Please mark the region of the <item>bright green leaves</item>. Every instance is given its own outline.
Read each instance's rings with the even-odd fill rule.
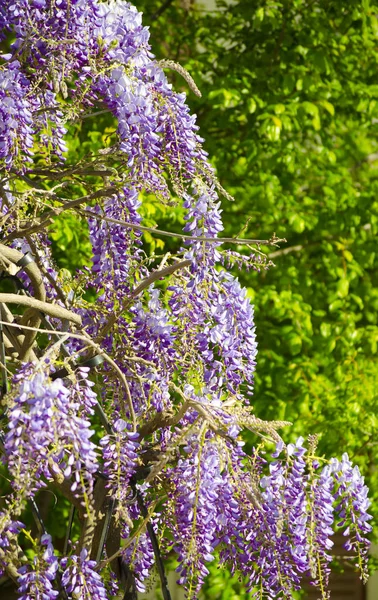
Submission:
[[[321,99],[320,101],[319,99],[319,104],[323,107],[324,107],[327,112],[332,116],[336,115],[335,114],[335,110],[334,105],[327,101],[328,100]]]
[[[289,216],[289,223],[292,227],[295,232],[297,233],[301,233],[304,231],[305,227],[305,220],[299,215],[295,213],[294,213]]]
[[[214,101],[214,108],[217,109],[224,110],[236,107],[239,103],[241,98],[241,93],[237,90],[224,89],[215,90],[212,92],[210,92],[208,98]]]
[[[338,281],[337,286],[337,294],[340,298],[344,298],[348,295],[349,289],[349,282],[347,278],[343,277]]]
[[[311,121],[313,126],[315,130],[319,130],[321,126],[320,121],[319,110],[317,106],[313,103],[306,101],[302,103],[301,107],[305,112],[305,113],[311,117]]]
[[[273,142],[279,140],[282,127],[282,120],[275,115],[267,113],[263,113],[257,118],[263,122],[259,130],[260,135],[268,137],[266,138]]]
[[[53,224],[50,229],[49,236],[53,243],[54,253],[55,258],[59,261],[59,265],[73,271],[77,268],[81,268],[83,264],[87,266],[91,265],[92,249],[89,239],[88,227],[85,222],[73,214],[67,211],[55,219]]]

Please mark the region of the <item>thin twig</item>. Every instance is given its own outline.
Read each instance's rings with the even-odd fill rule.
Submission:
[[[192,261],[188,259],[181,261],[173,263],[173,264],[162,269],[155,270],[147,277],[133,290],[131,294],[131,298],[135,298],[143,291],[147,288],[153,283],[158,280],[174,273],[175,271],[183,269],[191,265]]]
[[[292,246],[275,251],[269,254],[269,259],[273,259],[280,256],[284,256],[293,252],[299,252],[303,249],[303,245],[295,245],[297,246]]]
[[[2,240],[8,243],[14,239],[21,238],[45,229],[50,225],[54,217],[56,217],[67,210],[79,207],[81,205],[91,200],[103,197],[109,197],[115,194],[117,188],[111,187],[108,188],[103,188],[92,193],[65,203],[63,199],[54,196],[54,200],[61,202],[64,206],[54,208],[47,212],[41,216],[41,221],[32,223],[29,227],[30,220],[25,222],[26,227],[12,232]]]
[[[86,167],[75,167],[70,169],[66,169],[61,171],[52,171],[48,169],[39,169],[29,170],[28,173],[40,176],[44,176],[51,180],[58,180],[68,176],[77,175],[82,175],[103,177],[108,176],[114,175],[114,169],[98,168],[88,166]]]
[[[250,244],[267,245],[272,245],[276,246],[280,243],[286,242],[285,238],[279,239],[275,234],[268,240],[241,238],[215,237],[195,236],[172,232],[167,231],[132,223],[125,221],[111,218],[104,215],[100,215],[86,209],[81,209],[79,212],[95,219],[112,223],[134,230],[141,231],[145,231],[154,234],[181,239],[189,241],[197,241],[221,244],[222,243],[241,244],[246,245]]]
[[[108,557],[102,561],[97,565],[96,570],[99,571],[103,569],[106,565],[110,563],[118,557],[121,556],[124,551],[133,543],[135,539],[143,530],[146,526],[147,523],[150,519],[158,502],[159,501],[155,501],[148,510],[148,516],[144,518],[132,535],[128,538],[119,550],[109,557]]]

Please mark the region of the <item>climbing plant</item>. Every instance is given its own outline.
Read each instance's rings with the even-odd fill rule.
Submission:
[[[271,265],[261,248],[283,242],[273,232],[265,238],[223,237],[221,200],[234,201],[215,175],[183,93],[176,93],[164,74],[169,70],[179,73],[192,93],[200,93],[191,76],[172,59],[156,59],[150,51],[148,30],[143,26],[140,12],[123,1],[72,0],[5,0],[0,7],[2,47],[0,70],[0,194],[1,202],[0,285],[1,448],[4,486],[0,516],[0,567],[4,576],[15,583],[22,599],[136,597],[156,567],[164,599],[169,599],[164,560],[174,552],[180,581],[190,598],[197,597],[213,557],[247,577],[249,591],[257,597],[289,597],[308,576],[326,599],[334,527],[344,530],[346,550],[366,580],[369,522],[367,489],[360,473],[345,453],[341,459],[319,456],[316,435],[286,445],[278,432],[289,423],[259,418],[251,406],[257,350],[253,309],[246,291],[230,268],[264,273]],[[58,238],[64,223],[88,239],[82,261],[77,256],[74,274],[54,262],[50,239],[63,251]],[[173,230],[159,229],[145,221],[150,206],[178,215]],[[51,523],[51,507],[44,502],[49,489],[54,495],[59,523]],[[174,238],[175,244],[167,253],[149,239]],[[254,446],[243,444],[243,430],[254,433]]]

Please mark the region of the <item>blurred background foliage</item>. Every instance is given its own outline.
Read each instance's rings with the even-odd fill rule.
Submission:
[[[321,433],[319,453],[339,456],[345,451],[361,467],[371,489],[374,515],[378,516],[377,432],[378,414],[377,368],[378,314],[377,230],[378,226],[378,3],[367,0],[220,0],[204,3],[181,0],[136,0],[132,1],[144,14],[144,23],[150,26],[153,50],[158,59],[169,58],[186,67],[203,93],[197,99],[179,74],[166,71],[175,88],[187,92],[189,105],[198,116],[200,133],[223,186],[235,197],[235,202],[223,201],[226,235],[267,238],[274,232],[288,240],[280,249],[265,248],[276,267],[260,273],[242,272],[238,277],[247,288],[256,310],[256,329],[259,348],[254,405],[258,417],[293,421],[293,426],[284,433],[286,441],[311,433]],[[91,259],[86,231],[68,216],[56,223],[52,234],[58,264],[72,270]],[[114,126],[108,117],[86,120],[71,139],[70,160],[110,142]],[[182,212],[149,197],[144,205],[146,224],[180,231]],[[173,242],[151,236],[144,238],[147,251],[169,251]],[[222,590],[231,576],[220,577]]]

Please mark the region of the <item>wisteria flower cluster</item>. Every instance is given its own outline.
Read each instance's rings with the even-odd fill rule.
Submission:
[[[157,572],[164,599],[169,600],[164,560],[175,552],[179,583],[186,587],[188,598],[197,598],[212,560],[246,577],[251,595],[258,598],[290,598],[308,577],[327,599],[334,531],[343,531],[347,556],[366,580],[370,525],[368,492],[361,474],[344,453],[341,460],[317,457],[315,439],[285,445],[277,431],[288,423],[261,421],[251,407],[257,350],[253,308],[244,287],[226,268],[230,264],[258,270],[269,267],[260,247],[278,240],[244,240],[247,247],[258,244],[249,255],[227,249],[227,244],[244,241],[224,238],[220,195],[226,196],[208,159],[184,93],[174,91],[164,70],[174,67],[196,94],[198,90],[185,70],[171,61],[158,61],[151,53],[148,30],[136,8],[123,0],[3,0],[0,4],[0,34],[4,51],[0,59],[0,452],[8,485],[0,510],[0,573],[14,582],[23,600],[65,598],[102,599],[123,595],[134,598]],[[92,263],[67,277],[54,262],[49,236],[56,217],[74,214],[92,247]],[[74,126],[97,118],[104,146],[73,160],[69,140]],[[179,205],[184,222],[183,231],[157,230],[144,219],[147,196],[158,206]],[[147,253],[143,233],[179,239],[176,249],[161,255]],[[66,517],[65,537],[46,526],[49,515],[41,499],[47,489],[56,500],[57,522]],[[249,452],[243,442],[245,429],[267,441]]]
[[[53,599],[58,597],[59,592],[53,588],[59,566],[57,558],[54,553],[54,549],[49,535],[45,534],[41,536],[39,548],[38,546],[31,569],[26,566],[20,567],[19,572],[20,575],[18,580],[19,586],[18,590],[21,595],[21,600],[30,600],[34,598],[42,600],[45,598]]]

